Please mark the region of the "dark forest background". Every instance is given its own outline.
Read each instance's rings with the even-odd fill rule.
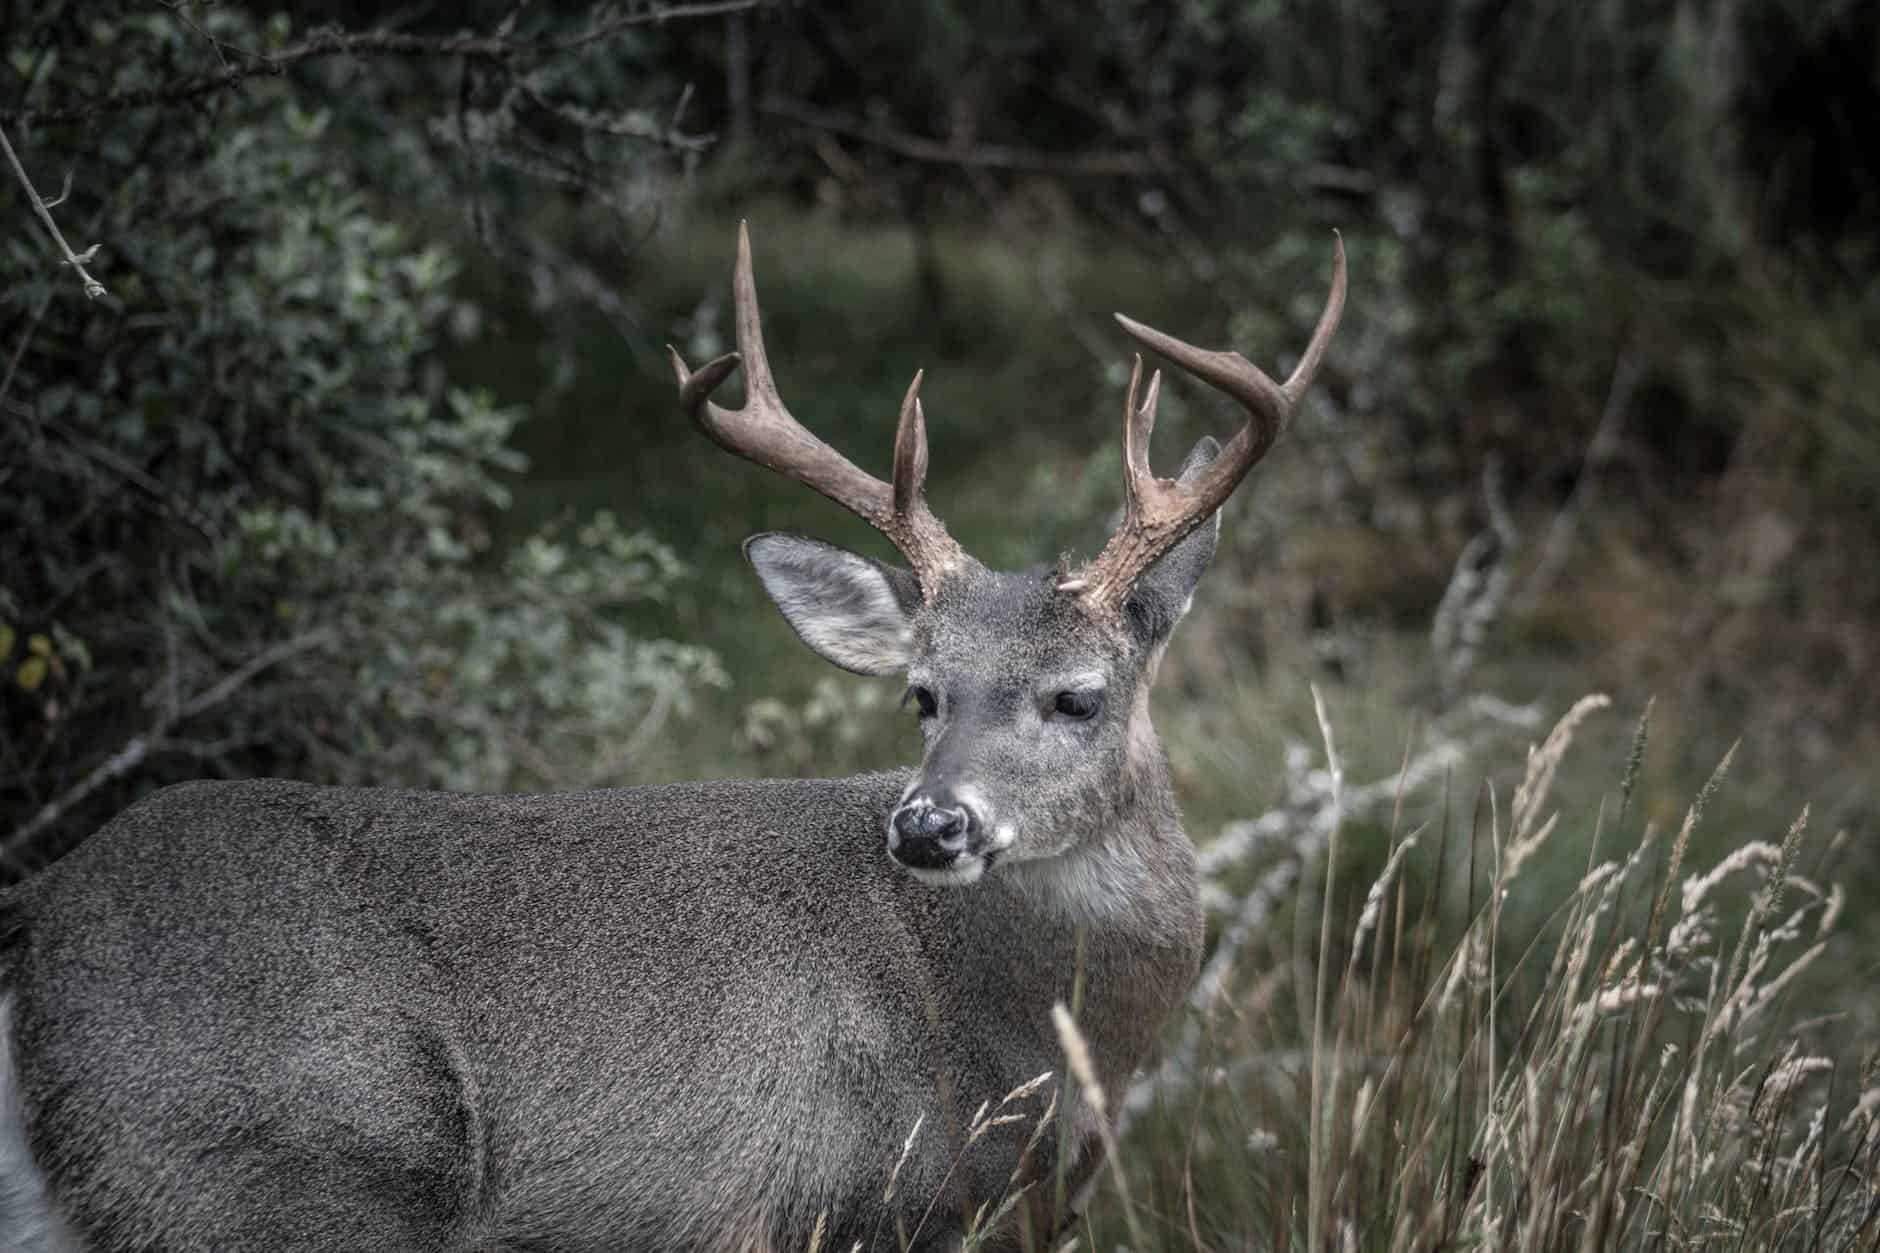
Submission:
[[[880,539],[814,495],[718,452],[676,406],[662,345],[698,361],[729,347],[728,278],[737,221],[750,221],[773,361],[795,413],[867,468],[885,468],[900,392],[925,367],[935,507],[970,550],[1005,566],[1094,551],[1120,498],[1120,419],[1130,351],[1112,309],[1280,370],[1306,341],[1339,230],[1351,255],[1351,306],[1322,380],[1288,438],[1228,506],[1222,553],[1164,671],[1157,713],[1197,842],[1297,803],[1318,685],[1354,781],[1389,780],[1407,758],[1437,762],[1409,803],[1419,821],[1467,820],[1552,720],[1588,690],[1613,696],[1561,776],[1574,805],[1535,872],[1543,885],[1576,879],[1649,700],[1651,741],[1627,798],[1640,821],[1670,828],[1734,742],[1741,742],[1687,857],[1702,866],[1746,838],[1778,839],[1807,801],[1810,861],[1848,884],[1848,918],[1810,986],[1852,1039],[1880,1031],[1875,763],[1880,754],[1880,6],[1858,0],[1026,2],[357,5],[0,0],[0,127],[65,242],[57,244],[12,168],[0,193],[0,883],[30,875],[140,794],[185,777],[259,775],[480,790],[612,786],[715,774],[831,774],[911,761],[919,740],[893,689],[822,667],[767,605],[737,551],[749,531],[793,527],[884,556]],[[1209,393],[1175,384],[1156,438],[1159,467],[1235,420]],[[1336,878],[1368,883],[1393,843],[1389,787],[1375,812],[1351,809]],[[1510,936],[1546,934],[1548,916],[1511,908]]]

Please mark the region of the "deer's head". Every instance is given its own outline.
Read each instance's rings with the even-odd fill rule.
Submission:
[[[908,563],[900,568],[805,537],[773,533],[750,538],[745,550],[773,601],[808,646],[839,667],[866,675],[903,676],[925,740],[925,758],[887,822],[889,854],[916,876],[934,883],[971,883],[996,865],[1056,857],[1098,838],[1161,753],[1147,719],[1147,692],[1164,648],[1215,551],[1220,505],[1277,439],[1316,373],[1342,313],[1346,283],[1342,244],[1335,246],[1332,292],[1299,366],[1282,386],[1234,353],[1201,350],[1118,315],[1127,333],[1242,404],[1249,418],[1224,447],[1204,438],[1174,479],[1156,478],[1147,461],[1161,374],[1143,383],[1140,356],[1132,373],[1125,415],[1124,517],[1099,555],[1077,571],[992,572],[964,552],[928,507],[922,490],[929,456],[917,374],[901,407],[890,483],[866,474],[795,421],[780,400],[765,354],[747,234],[741,227],[734,286],[738,350],[692,371],[672,352],[683,405],[706,434],[725,449],[804,483],[860,516],[889,538]],[[742,362],[747,402],[734,411],[711,402],[711,392]]]

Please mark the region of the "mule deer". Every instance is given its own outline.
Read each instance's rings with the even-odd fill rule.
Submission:
[[[587,1250],[773,1248],[947,1248],[1013,1189],[1023,1194],[985,1248],[1041,1247],[1103,1152],[1091,1104],[1071,1101],[1044,1123],[1061,1057],[1051,1007],[1074,1003],[1098,1081],[1116,1091],[1145,1059],[1196,971],[1203,936],[1194,860],[1148,711],[1150,680],[1216,544],[1219,506],[1283,430],[1337,326],[1346,288],[1341,246],[1325,311],[1296,371],[1280,386],[1232,352],[1206,352],[1123,318],[1129,334],[1242,404],[1248,419],[1224,448],[1203,439],[1174,481],[1153,476],[1147,454],[1161,376],[1131,375],[1125,418],[1123,520],[1097,557],[1077,571],[990,572],[952,540],[923,497],[928,451],[917,376],[901,407],[890,482],[867,475],[799,425],[783,406],[765,355],[747,236],[741,231],[734,281],[738,350],[692,372],[672,354],[684,409],[723,448],[805,483],[884,532],[906,569],[788,534],[757,535],[745,550],[765,588],[805,643],[837,666],[866,675],[905,674],[926,748],[918,769],[841,779],[707,782],[547,796],[488,796],[326,788],[279,780],[171,786],[130,808],[63,861],[0,900],[0,1244],[16,1249]],[[745,405],[721,408],[711,394],[741,364]]]

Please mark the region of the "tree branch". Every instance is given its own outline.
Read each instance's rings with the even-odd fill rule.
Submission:
[[[648,118],[636,117],[633,113],[614,115],[577,104],[558,101],[547,96],[525,79],[517,79],[515,86],[521,97],[543,112],[578,130],[591,134],[653,142],[684,151],[704,151],[716,140],[711,134],[687,135],[680,132],[675,125],[662,129]]]
[[[170,513],[193,528],[212,543],[220,541],[221,536],[215,522],[192,502],[148,473],[129,459],[61,422],[41,417],[25,404],[5,398],[8,386],[0,384],[0,412],[9,413],[23,421],[33,422],[38,430],[56,435],[67,442],[72,450],[147,493]],[[0,383],[10,385],[12,371]]]
[[[973,168],[1001,169],[1071,176],[1142,176],[1165,172],[1165,163],[1149,152],[1123,150],[1063,153],[1018,146],[989,144],[964,146],[860,123],[842,114],[823,110],[797,100],[770,96],[761,105],[762,112],[804,127],[856,139],[911,160]]]
[[[177,743],[168,739],[166,734],[178,723],[225,702],[261,672],[292,657],[333,640],[330,631],[316,631],[269,646],[173,711],[161,715],[146,732],[135,736],[71,788],[42,807],[37,814],[0,843],[0,860],[18,868],[21,856],[38,836],[98,789],[138,768],[153,751],[177,751]]]
[[[1634,391],[1643,372],[1644,360],[1636,348],[1624,348],[1617,361],[1600,421],[1587,448],[1571,492],[1554,517],[1544,541],[1541,555],[1516,600],[1516,612],[1531,612],[1548,589],[1564,563],[1581,519],[1590,511],[1599,486],[1599,475],[1615,454]]]
[[[147,88],[118,92],[59,107],[21,110],[0,114],[0,122],[51,125],[85,121],[104,114],[190,101],[221,91],[258,75],[279,75],[297,63],[339,55],[366,57],[456,57],[498,61],[563,54],[605,40],[630,28],[735,13],[763,6],[772,0],[697,0],[624,14],[596,24],[576,35],[552,39],[514,40],[506,34],[437,36],[386,30],[354,31],[326,29],[273,53],[259,54],[246,62]]]
[[[46,203],[37,192],[4,130],[0,127],[0,146],[33,207],[64,257],[64,263],[73,267],[81,279],[88,298],[96,299],[106,294],[106,289],[85,268],[84,263],[90,260],[96,249],[95,245],[82,256],[75,254],[62,235]],[[8,370],[9,382],[13,371]]]

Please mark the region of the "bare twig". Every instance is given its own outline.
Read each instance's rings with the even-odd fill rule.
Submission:
[[[323,630],[286,640],[264,649],[171,712],[165,712],[144,732],[135,736],[71,788],[42,807],[37,813],[0,843],[0,859],[19,870],[22,857],[34,840],[80,802],[108,783],[133,771],[155,751],[177,752],[177,742],[169,739],[167,734],[177,724],[225,702],[260,673],[299,654],[331,642],[333,633]],[[226,743],[206,745],[198,755],[210,755],[227,747]]]
[[[148,473],[129,459],[57,421],[37,417],[32,410],[19,402],[5,399],[13,375],[11,368],[0,384],[0,409],[24,419],[36,421],[39,430],[57,435],[64,440],[78,453],[150,495],[170,512],[212,542],[218,542],[221,536],[213,520],[192,502]]]
[[[680,137],[683,133],[681,128],[684,115],[694,96],[694,85],[689,82],[684,86],[676,103],[667,128],[668,134]]]
[[[805,127],[859,140],[911,160],[972,168],[991,168],[1073,176],[1143,176],[1163,172],[1166,164],[1149,153],[1137,151],[1103,151],[1064,153],[1018,146],[990,144],[960,145],[861,123],[845,115],[821,109],[793,99],[770,96],[761,105],[762,112]]]
[[[40,326],[52,303],[55,288],[50,285],[22,331],[8,362],[4,376],[0,376],[0,405],[5,405],[18,370]]]
[[[187,11],[188,0],[157,0],[161,5],[168,10],[182,23],[208,43],[218,61],[225,69],[229,68],[229,62],[223,50],[224,46],[216,36],[190,17]]]
[[[63,179],[60,194],[56,197],[43,203],[48,210],[63,204],[70,194],[74,176],[72,170],[68,169]]]
[[[0,127],[0,146],[32,205],[63,256],[64,263],[73,267],[81,279],[88,298],[96,299],[106,294],[106,289],[85,268],[85,263],[91,260],[97,249],[95,244],[81,254],[75,254],[61,233],[46,203],[37,192],[4,130]]]
[[[529,46],[532,52],[552,54],[572,51],[593,43],[605,40],[629,28],[647,25],[658,25],[675,20],[686,20],[740,13],[766,6],[774,0],[703,0],[695,3],[678,4],[623,14],[594,25],[581,34],[557,40],[544,40]]]
[[[635,27],[742,12],[767,4],[771,0],[702,0],[618,14],[575,35],[552,39],[514,40],[506,34],[437,36],[386,30],[352,31],[332,29],[319,32],[275,52],[258,54],[252,60],[208,73],[174,80],[152,87],[121,91],[59,107],[21,110],[0,115],[1,121],[47,125],[85,121],[104,114],[190,101],[224,90],[257,75],[280,75],[293,64],[332,56],[457,57],[496,61],[551,56],[575,51]]]
[[[1329,780],[1330,831],[1324,863],[1320,937],[1317,952],[1317,971],[1311,1040],[1310,1119],[1308,1138],[1308,1249],[1325,1247],[1321,1235],[1326,1206],[1324,1171],[1329,1152],[1323,1141],[1328,1120],[1324,1112],[1331,1101],[1325,1083],[1336,1084],[1336,1074],[1326,1075],[1325,1016],[1329,985],[1329,954],[1334,895],[1334,877],[1343,817],[1343,771],[1325,706],[1316,684],[1310,688],[1326,757]]]
[[[644,319],[615,284],[574,257],[531,235],[507,229],[498,221],[492,231],[500,245],[522,255],[529,264],[529,273],[538,286],[553,281],[565,282],[573,293],[603,315],[614,328],[622,344],[641,369],[658,370],[663,381],[670,376],[666,362],[646,347],[650,337],[644,332]]]
[[[1431,640],[1441,673],[1445,703],[1454,698],[1475,662],[1488,631],[1500,617],[1508,599],[1513,579],[1513,562],[1520,538],[1504,495],[1499,457],[1491,455],[1484,466],[1483,493],[1490,526],[1468,542],[1459,556],[1450,581],[1432,619]]]
[[[662,128],[649,117],[636,117],[633,113],[613,114],[588,108],[583,105],[559,101],[547,96],[525,79],[517,79],[516,86],[519,94],[535,107],[574,128],[591,134],[652,142],[683,151],[704,151],[716,140],[712,134],[686,135],[677,129],[676,124]],[[679,108],[683,110],[686,98],[682,96]]]
[[[166,739],[150,741],[149,748],[151,754],[172,754],[213,761],[260,742],[262,737],[255,734],[240,734],[213,741],[201,741],[182,739]]]
[[[302,653],[329,643],[333,637],[331,632],[322,630],[285,640],[260,651],[246,662],[182,705],[175,721],[185,720],[223,703],[260,673]]]
[[[1538,561],[1519,593],[1515,607],[1518,613],[1530,612],[1547,590],[1565,561],[1581,519],[1588,513],[1598,489],[1599,473],[1614,454],[1642,368],[1642,358],[1636,350],[1629,348],[1622,353],[1615,368],[1601,419],[1587,448],[1574,487],[1552,521]]]

